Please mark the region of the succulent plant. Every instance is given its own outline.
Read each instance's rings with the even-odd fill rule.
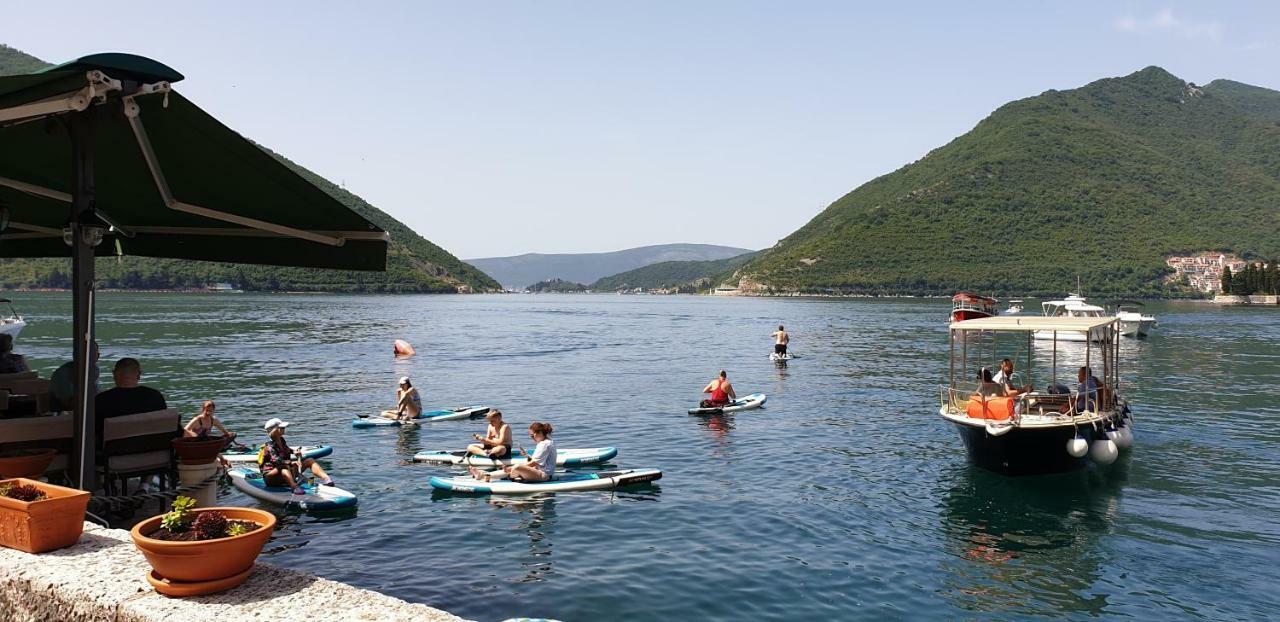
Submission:
[[[229,521],[223,513],[218,511],[207,511],[199,514],[193,523],[192,527],[196,535],[197,540],[205,540],[221,538],[228,536]]]
[[[161,527],[172,532],[179,532],[186,531],[190,528],[192,521],[192,511],[197,503],[194,498],[183,496],[178,496],[173,503],[173,510],[165,514],[161,522]]]
[[[46,493],[35,486],[29,484],[23,485],[6,484],[0,487],[0,496],[2,496],[25,502],[32,502],[42,500],[47,498]]]
[[[252,528],[243,522],[237,522],[231,524],[227,531],[227,536],[237,536],[249,533],[255,529]]]

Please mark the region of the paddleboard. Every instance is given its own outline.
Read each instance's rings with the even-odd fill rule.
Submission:
[[[420,462],[488,467],[527,463],[528,458],[516,450],[511,457],[500,458],[496,460],[481,456],[467,455],[466,450],[457,450],[453,451],[439,451],[421,452],[414,455],[413,461]],[[557,449],[557,466],[577,466],[603,463],[617,456],[618,450],[612,446],[599,448]]]
[[[515,495],[545,492],[560,492],[609,489],[654,481],[662,478],[662,473],[659,469],[646,468],[615,471],[605,471],[589,473],[565,473],[550,481],[542,482],[513,482],[509,480],[497,480],[490,482],[479,481],[469,476],[461,477],[431,477],[430,484],[434,489],[460,493],[503,495]]]
[[[231,464],[237,464],[256,463],[261,445],[251,445],[243,447],[230,447],[222,453],[222,457]],[[330,455],[333,451],[333,447],[329,445],[319,446],[298,446],[293,448],[294,452],[305,458],[318,459]]]
[[[261,501],[303,511],[313,511],[330,510],[357,506],[357,496],[336,486],[326,486],[319,484],[304,484],[305,495],[297,495],[288,487],[268,487],[257,468],[245,467],[235,467],[228,472],[234,485],[243,492]]]
[[[425,411],[417,418],[406,421],[378,415],[358,417],[352,421],[352,428],[363,428],[393,426],[400,426],[407,423],[411,425],[442,421],[468,419],[485,415],[492,409],[482,406],[470,406],[441,410]]]
[[[769,357],[771,361],[788,361],[798,357],[796,355],[789,353],[781,355],[777,353],[771,353]]]
[[[708,408],[693,408],[688,410],[688,414],[693,415],[730,413],[759,408],[766,402],[767,396],[763,393],[755,393],[740,398],[722,407]]]

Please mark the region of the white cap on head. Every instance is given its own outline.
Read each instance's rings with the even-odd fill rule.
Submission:
[[[278,428],[283,429],[288,427],[291,424],[278,418],[270,418],[264,425],[264,430],[269,433]]]
[[[399,384],[407,384],[410,382],[410,378],[407,376],[402,376],[399,380]]]

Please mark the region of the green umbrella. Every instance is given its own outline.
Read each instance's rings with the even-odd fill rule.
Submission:
[[[77,481],[86,489],[94,479],[92,400],[87,398],[88,366],[85,353],[93,338],[93,256],[129,255],[354,270],[385,270],[387,234],[171,89],[184,76],[159,62],[134,55],[111,53],[89,56],[36,73],[0,77],[0,257],[73,257],[75,356],[77,373],[76,426],[83,454],[75,457]]]

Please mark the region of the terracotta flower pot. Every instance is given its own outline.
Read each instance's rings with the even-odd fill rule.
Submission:
[[[193,510],[196,515],[211,511],[220,511],[230,520],[244,520],[256,522],[262,527],[250,533],[212,540],[194,541],[169,541],[154,539],[144,535],[156,531],[160,526],[163,515],[158,515],[137,524],[131,530],[132,539],[159,577],[176,583],[217,582],[220,591],[234,587],[240,583],[228,584],[222,580],[241,575],[241,582],[248,577],[248,573],[274,529],[277,519],[272,513],[256,509],[236,507],[216,507]]]
[[[39,477],[43,475],[56,455],[56,451],[52,449],[22,449],[0,455],[0,478],[14,478],[23,477],[30,478]]]
[[[15,485],[32,485],[45,492],[47,498],[39,501],[27,502],[0,496],[0,545],[30,553],[40,553],[73,545],[78,541],[83,529],[84,516],[90,497],[88,492],[23,478],[0,480],[0,485],[11,483]]]
[[[179,437],[172,440],[171,445],[176,452],[181,462],[188,465],[209,463],[215,460],[217,456],[229,443],[230,439],[226,437],[218,437],[204,440],[188,437]]]

